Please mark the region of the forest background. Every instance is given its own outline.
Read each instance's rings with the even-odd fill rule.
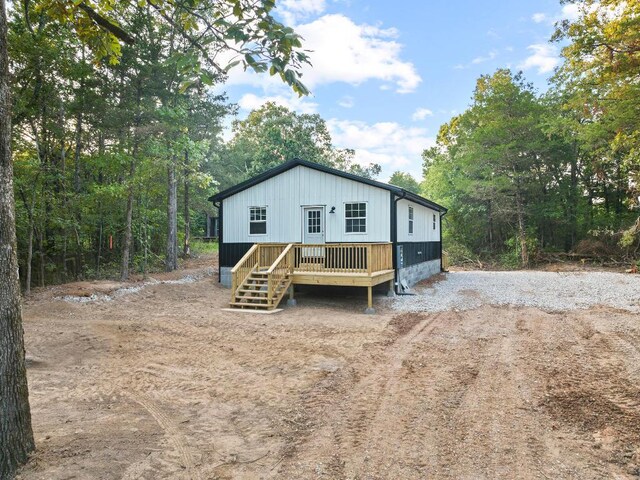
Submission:
[[[207,215],[216,215],[208,196],[285,161],[298,157],[376,179],[381,166],[356,164],[353,150],[335,148],[325,120],[320,115],[299,113],[269,102],[233,123],[231,140],[223,141],[224,122],[238,110],[221,92],[226,72],[207,68],[195,47],[170,24],[152,21],[156,12],[149,6],[126,10],[119,22],[136,37],[133,43],[123,43],[116,62],[106,46],[101,61],[96,61],[95,48],[79,35],[76,26],[58,22],[53,12],[23,2],[13,2],[9,11],[9,54],[11,61],[13,108],[12,112],[17,234],[21,283],[26,292],[33,286],[90,278],[127,277],[131,274],[178,267],[178,257],[191,255],[192,238],[205,235]],[[521,73],[503,69],[479,77],[468,109],[441,126],[436,145],[423,151],[423,179],[396,171],[389,181],[447,206],[444,242],[454,261],[489,260],[507,267],[529,267],[551,252],[571,252],[628,262],[637,262],[640,245],[639,201],[640,140],[640,1],[588,1],[579,2],[582,14],[576,20],[559,23],[552,41],[564,42],[562,65],[554,73],[547,91],[540,95]],[[260,68],[249,56],[242,61]]]

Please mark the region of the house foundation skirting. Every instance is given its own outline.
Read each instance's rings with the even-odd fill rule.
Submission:
[[[227,288],[231,288],[232,284],[232,275],[231,271],[233,267],[220,267],[220,282],[223,286]]]
[[[411,287],[422,280],[427,278],[440,272],[441,262],[439,258],[437,259],[419,263],[398,270],[398,282],[405,281],[409,287]]]

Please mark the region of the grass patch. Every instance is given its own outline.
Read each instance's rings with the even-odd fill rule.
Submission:
[[[217,241],[213,242],[208,242],[197,240],[192,242],[190,246],[192,253],[201,255],[206,254],[217,253],[219,250],[219,245]]]

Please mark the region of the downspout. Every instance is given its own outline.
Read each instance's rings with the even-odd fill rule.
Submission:
[[[399,283],[398,279],[397,256],[397,202],[402,199],[406,198],[406,193],[403,189],[402,195],[394,199],[395,194],[391,191],[391,229],[392,253],[392,257],[394,272],[394,290],[396,294],[399,294]]]
[[[445,216],[447,212],[445,211],[445,212],[440,214],[439,221],[440,219],[439,226],[439,240],[440,238],[439,245],[440,254],[441,272],[445,271],[444,270],[443,265],[443,257],[442,232],[443,228],[442,227],[442,220],[444,216]]]
[[[221,276],[220,253],[222,252],[223,238],[223,214],[222,201],[217,202],[212,202],[214,206],[218,209],[218,248],[219,254],[218,283],[222,282],[221,281]]]

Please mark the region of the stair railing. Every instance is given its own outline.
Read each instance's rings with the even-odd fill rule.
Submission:
[[[267,271],[268,277],[268,293],[267,297],[270,304],[275,301],[275,295],[277,289],[285,279],[293,273],[293,244],[288,244],[273,263]]]
[[[234,301],[237,290],[245,281],[252,271],[259,266],[259,257],[260,253],[259,248],[259,244],[254,244],[234,267],[232,268],[231,272],[232,276],[231,301]]]

